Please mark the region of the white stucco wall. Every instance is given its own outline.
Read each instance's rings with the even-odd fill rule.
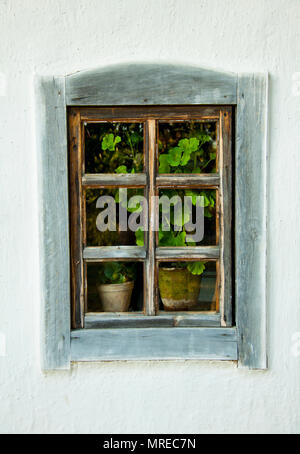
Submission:
[[[292,336],[300,330],[300,215],[299,179],[300,163],[300,89],[293,80],[300,71],[300,0],[0,0],[0,249],[0,432],[98,432],[102,433],[251,432],[300,432],[300,358],[292,350]],[[40,301],[38,251],[37,162],[35,144],[33,74],[64,74],[92,67],[125,61],[162,61],[189,63],[231,71],[268,71],[270,75],[270,96],[269,125],[270,131],[268,261],[268,316],[269,370],[264,372],[237,369],[235,363],[193,362],[162,362],[78,364],[73,366],[70,372],[41,373],[39,358],[39,311]],[[6,354],[3,347],[6,339]]]

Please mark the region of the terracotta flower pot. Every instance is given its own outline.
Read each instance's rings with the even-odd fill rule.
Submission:
[[[134,282],[126,282],[121,284],[102,284],[97,286],[98,293],[104,312],[127,312],[129,308],[131,300],[132,293],[134,285]]]
[[[165,310],[170,311],[186,310],[197,305],[199,293],[200,292],[201,276],[190,273],[187,268],[183,269],[173,268],[159,268],[159,286],[160,294]]]

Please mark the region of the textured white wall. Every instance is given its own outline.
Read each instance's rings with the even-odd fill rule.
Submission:
[[[0,432],[98,432],[102,433],[133,432],[171,433],[182,432],[300,432],[300,389],[299,384],[300,358],[291,354],[293,332],[300,332],[300,240],[299,195],[300,148],[299,144],[300,90],[292,89],[293,74],[300,71],[300,0],[106,0],[0,0],[0,226],[0,293],[1,297],[0,340],[6,337],[6,356],[0,346]],[[181,62],[231,71],[270,71],[270,151],[269,182],[268,333],[270,368],[266,372],[240,370],[232,363],[186,362],[77,364],[68,372],[41,374],[39,360],[39,307],[40,303],[38,253],[37,170],[35,144],[33,81],[34,74],[63,74],[110,63],[147,60]]]

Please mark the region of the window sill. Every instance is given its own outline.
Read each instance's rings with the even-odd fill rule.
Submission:
[[[237,360],[237,337],[236,328],[189,328],[180,327],[176,328],[143,328],[111,329],[79,329],[71,332],[71,362],[92,361],[133,360],[169,360],[178,359],[193,360],[197,359],[206,360]]]
[[[136,328],[142,328],[193,327],[221,327],[221,318],[220,313],[213,312],[193,313],[180,312],[174,313],[165,313],[161,312],[156,316],[147,316],[146,318],[142,312],[126,313],[94,313],[90,312],[85,314],[85,329]]]

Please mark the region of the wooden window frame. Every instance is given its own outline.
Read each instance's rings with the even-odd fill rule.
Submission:
[[[143,315],[152,316],[151,327],[169,326],[232,326],[232,265],[231,260],[232,216],[231,212],[232,198],[232,134],[233,108],[229,106],[139,106],[106,108],[92,107],[72,107],[68,111],[69,157],[69,180],[71,273],[72,329],[85,328],[85,318],[88,328],[113,325],[121,328],[125,326],[140,327],[151,325],[149,321],[144,320]],[[146,247],[125,246],[105,247],[86,246],[85,221],[84,190],[90,188],[128,187],[144,188],[147,195],[149,210],[149,227],[146,236]],[[216,222],[217,246],[199,246],[186,248],[170,247],[158,247],[158,234],[153,231],[156,220],[155,207],[148,202],[151,195],[158,195],[159,188],[181,188],[214,189],[217,193]],[[217,302],[218,310],[214,313],[202,313],[158,314],[158,281],[157,268],[160,262],[171,260],[212,260],[216,262],[218,283]],[[211,174],[186,174],[182,175],[168,174],[162,175],[158,174],[158,162],[157,135],[160,122],[191,120],[207,121],[216,123],[217,135],[217,156],[218,172]],[[105,121],[144,122],[145,172],[140,174],[86,174],[84,167],[84,129],[88,123],[93,124]],[[85,315],[87,305],[86,264],[101,262],[108,260],[129,260],[142,261],[144,265],[144,314],[137,315],[132,319],[104,313]]]
[[[42,368],[46,370],[69,368],[72,361],[175,359],[196,359],[237,360],[240,367],[263,369],[267,367],[266,328],[266,180],[267,142],[267,74],[232,74],[185,66],[142,64],[129,64],[110,67],[78,73],[64,77],[37,77],[36,84],[37,140],[39,163],[41,279],[42,284],[41,333]],[[235,133],[235,176],[233,180],[235,196],[233,217],[235,226],[234,255],[235,295],[235,308],[236,326],[215,326],[212,319],[203,321],[204,326],[198,321],[189,321],[189,326],[136,327],[100,329],[99,320],[88,320],[88,329],[70,330],[70,262],[69,247],[67,109],[80,106],[88,109],[93,107],[142,106],[156,106],[231,106],[236,110]]]

